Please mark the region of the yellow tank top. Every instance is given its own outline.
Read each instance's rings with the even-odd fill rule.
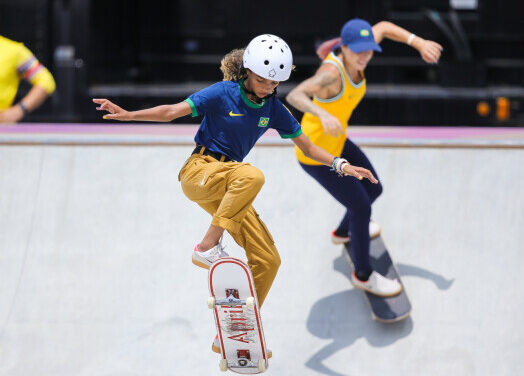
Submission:
[[[313,98],[313,103],[337,118],[342,126],[345,134],[335,137],[324,134],[324,129],[318,117],[310,113],[305,113],[301,121],[301,125],[303,133],[308,136],[312,143],[322,148],[335,156],[340,157],[346,138],[346,132],[350,116],[365,94],[366,88],[366,84],[365,77],[358,85],[353,83],[347,73],[341,60],[332,52],[323,60],[323,64],[331,64],[337,67],[340,73],[342,80],[342,89],[336,96],[328,99]],[[321,164],[305,156],[299,148],[295,146],[296,152],[296,156],[300,163],[310,165],[321,165]]]

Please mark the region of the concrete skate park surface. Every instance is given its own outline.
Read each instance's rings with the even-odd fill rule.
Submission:
[[[524,328],[519,317],[524,307],[524,295],[521,291],[524,235],[524,150],[517,139],[494,137],[489,147],[455,148],[415,147],[399,137],[397,147],[372,147],[373,136],[367,136],[371,146],[364,148],[384,185],[384,192],[374,205],[373,218],[383,226],[382,236],[396,262],[414,309],[410,318],[392,325],[373,322],[362,293],[350,286],[348,265],[340,247],[330,244],[329,233],[343,215],[343,208],[297,165],[290,142],[277,147],[256,146],[246,160],[263,170],[267,182],[253,204],[272,233],[282,258],[282,266],[261,312],[267,341],[274,354],[267,375],[524,375]],[[153,146],[134,141],[135,146],[93,146],[80,141],[93,135],[77,135],[64,145],[34,134],[31,139],[45,141],[20,145],[20,140],[4,140],[0,154],[0,376],[52,375],[111,376],[219,375],[218,356],[209,349],[215,333],[212,313],[207,308],[207,272],[190,264],[191,251],[206,231],[211,217],[184,196],[176,175],[193,146]],[[243,252],[228,235],[226,252],[243,259]]]

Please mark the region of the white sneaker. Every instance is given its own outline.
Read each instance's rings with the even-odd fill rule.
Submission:
[[[381,235],[381,226],[377,223],[373,221],[370,221],[369,225],[369,229],[370,239],[374,239]]]
[[[350,240],[349,234],[348,236],[338,236],[335,234],[335,230],[334,230],[332,231],[331,232],[331,239],[332,243],[336,245],[348,243]]]
[[[223,249],[226,248],[222,244],[222,238],[220,238],[219,243],[212,248],[204,252],[199,251],[199,243],[195,247],[192,256],[192,263],[200,267],[207,269],[211,266],[211,264],[220,258],[229,256]]]
[[[217,334],[213,341],[212,346],[212,351],[216,353],[221,354],[221,350],[219,342],[218,336]],[[269,349],[267,349],[267,355],[268,359],[272,357],[272,351]]]
[[[389,297],[397,295],[402,291],[402,286],[397,279],[392,280],[385,277],[374,270],[369,277],[367,281],[363,281],[359,280],[354,271],[352,274],[352,282],[354,287],[382,297]]]
[[[381,227],[378,223],[371,221],[370,220],[369,227],[369,231],[370,239],[374,239],[378,237],[381,233]],[[335,235],[335,231],[334,229],[331,233],[331,239],[332,243],[336,245],[343,244],[350,242],[350,238],[348,234],[348,236],[339,236]]]

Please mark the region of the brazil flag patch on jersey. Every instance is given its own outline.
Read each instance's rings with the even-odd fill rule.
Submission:
[[[269,122],[269,118],[261,117],[258,124],[258,127],[267,127],[267,126]]]

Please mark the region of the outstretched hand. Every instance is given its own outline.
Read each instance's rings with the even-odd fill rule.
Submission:
[[[437,63],[440,58],[443,47],[439,44],[430,40],[426,40],[422,39],[420,43],[418,44],[417,48],[423,60],[427,63]]]
[[[96,110],[101,111],[106,111],[110,113],[105,115],[104,114],[103,119],[107,119],[116,120],[122,121],[131,120],[131,117],[129,112],[123,109],[117,105],[106,99],[93,99],[93,102],[100,105]]]
[[[343,163],[345,164],[341,167],[345,175],[348,175],[353,176],[360,180],[364,179],[362,178],[367,178],[368,180],[374,184],[378,184],[378,181],[369,170],[362,167],[354,166],[353,166],[348,163]]]

